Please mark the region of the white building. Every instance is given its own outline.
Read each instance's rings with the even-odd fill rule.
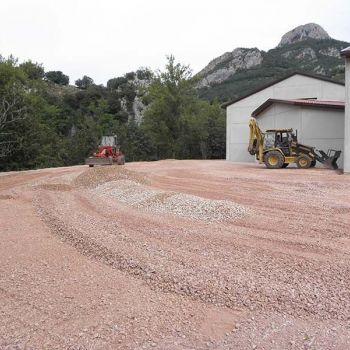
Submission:
[[[247,151],[249,136],[249,120],[253,112],[260,106],[270,99],[279,99],[283,100],[294,99],[311,99],[344,101],[345,93],[345,89],[344,84],[322,77],[296,72],[284,78],[269,84],[251,93],[240,98],[225,104],[227,117],[227,138],[226,159],[234,161],[254,162],[254,158]],[[302,109],[295,108],[290,105],[282,104],[283,105],[275,109],[275,114],[274,121],[278,119],[276,113],[282,113],[280,116],[284,113],[283,119],[274,124],[265,123],[262,129],[268,128],[281,127],[292,127],[298,130],[301,141],[305,139],[302,134],[303,130],[300,123],[307,118],[302,116],[310,113],[314,115],[311,119],[310,123],[315,123],[312,131],[311,128],[306,135],[312,146],[318,146],[310,141],[318,139],[320,134],[324,139],[324,129],[321,134],[319,128],[326,128],[331,127],[335,114],[342,120],[342,126],[344,129],[344,111],[330,112],[330,108],[319,107],[315,110],[310,108]],[[337,147],[342,143],[337,132],[334,138],[328,138],[327,142],[328,148],[334,148],[343,149],[343,147]],[[320,116],[318,120],[325,121],[318,124],[315,119],[316,115]],[[343,133],[341,139],[344,139]]]
[[[345,135],[344,142],[344,173],[350,173],[350,47],[349,47],[341,51],[341,56],[345,57],[345,81],[346,85],[345,102],[346,106],[345,107],[345,112],[344,131]]]

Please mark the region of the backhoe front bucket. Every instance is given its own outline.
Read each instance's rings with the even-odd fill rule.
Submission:
[[[337,169],[338,169],[337,161],[341,154],[341,152],[342,151],[338,150],[329,149],[326,155],[326,153],[324,151],[320,150],[317,151],[322,155],[320,157],[318,154],[316,159],[323,164],[324,164],[325,167],[336,170]]]

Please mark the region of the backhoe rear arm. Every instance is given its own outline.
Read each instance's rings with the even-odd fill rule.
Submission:
[[[258,159],[260,163],[263,162],[263,149],[264,135],[261,131],[261,130],[257,124],[255,119],[250,119],[249,126],[250,130],[249,143],[248,149],[249,153],[253,155],[257,155],[257,159]]]

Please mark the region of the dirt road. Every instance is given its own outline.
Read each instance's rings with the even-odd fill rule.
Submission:
[[[350,349],[350,178],[328,170],[314,169],[306,170],[292,169],[270,170],[256,165],[238,164],[222,161],[166,161],[145,163],[130,163],[124,166],[88,168],[84,166],[0,174],[0,349]]]

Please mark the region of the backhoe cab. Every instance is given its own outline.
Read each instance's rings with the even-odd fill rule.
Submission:
[[[338,167],[336,162],[340,155],[341,151],[330,149],[326,153],[313,147],[298,143],[297,136],[293,131],[293,129],[271,129],[267,130],[263,133],[260,129],[255,119],[251,119],[249,124],[250,130],[250,136],[248,150],[251,155],[256,155],[256,159],[261,163],[265,163],[266,167],[271,169],[286,168],[289,164],[294,163],[300,168],[306,169],[315,166],[317,161],[332,169],[337,169]]]

